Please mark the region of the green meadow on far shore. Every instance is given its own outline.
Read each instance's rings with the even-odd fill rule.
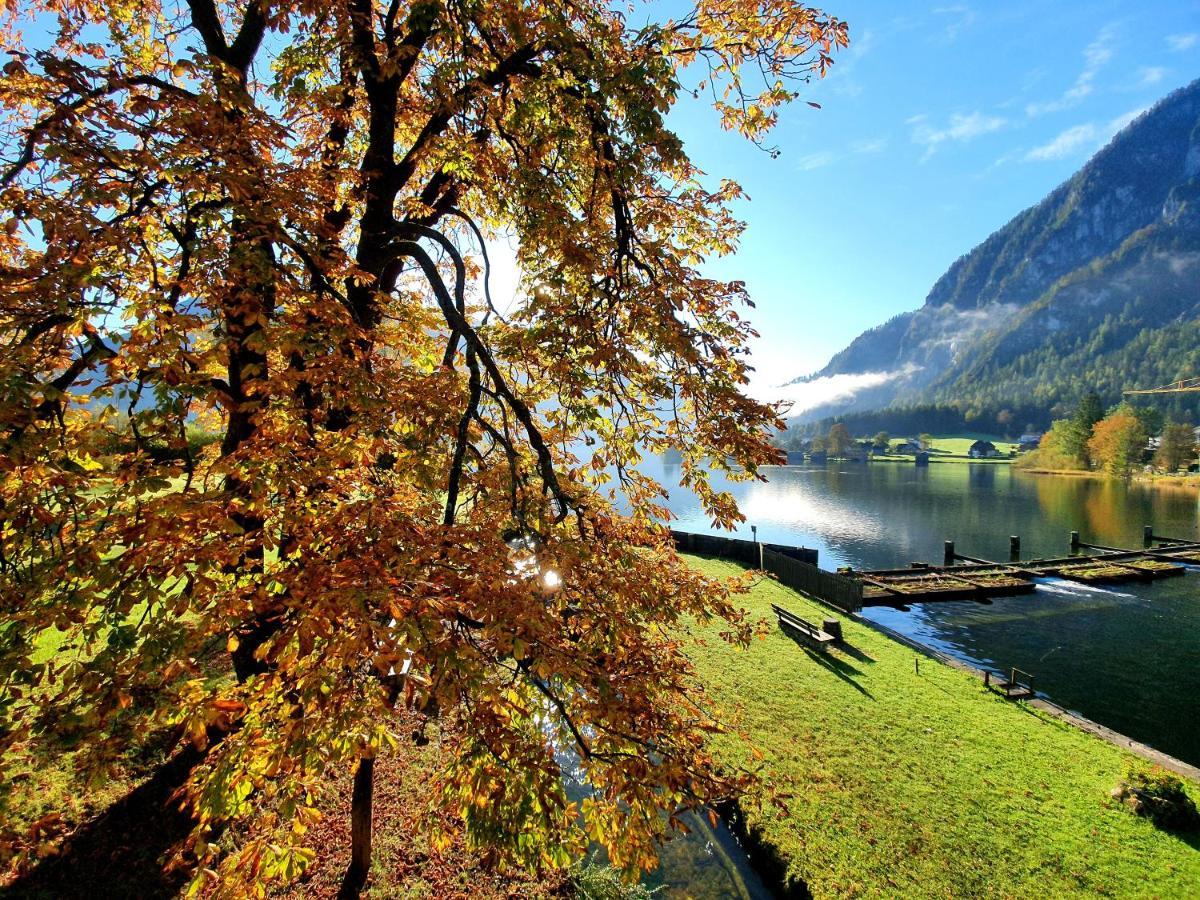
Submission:
[[[719,623],[697,628],[693,660],[699,676],[723,710],[732,729],[717,742],[718,759],[761,771],[765,784],[782,795],[782,805],[744,803],[747,825],[794,882],[804,882],[815,897],[1200,897],[1200,834],[1182,835],[1161,831],[1111,798],[1110,793],[1131,768],[1147,772],[1151,765],[1104,741],[1027,706],[1000,699],[969,674],[922,656],[915,672],[914,651],[871,628],[841,616],[846,644],[822,655],[795,642],[775,626],[771,602],[818,624],[830,610],[765,577],[739,600],[754,616],[770,620],[770,633],[743,651],[719,640]],[[730,562],[690,557],[691,563],[710,576],[729,576],[742,570]],[[744,730],[762,760],[734,732]],[[1200,798],[1200,785],[1187,784],[1192,798]]]
[[[929,463],[1011,464],[1015,459],[1009,454],[1017,450],[1019,444],[981,433],[974,433],[965,435],[952,435],[933,438],[929,445]],[[989,458],[971,458],[968,454],[969,448],[977,440],[991,441],[1002,456]],[[893,461],[915,463],[915,454],[889,454],[885,456],[874,456],[872,461],[879,462]],[[893,439],[888,443],[893,448],[905,442],[901,439]]]

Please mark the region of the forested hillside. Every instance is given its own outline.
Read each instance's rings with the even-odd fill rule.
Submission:
[[[926,403],[950,404],[978,416],[1021,403],[1049,413],[1052,407],[1072,404],[1093,390],[1107,403],[1117,402],[1123,389],[1157,384],[1200,373],[1200,123],[1200,81],[1171,94],[1124,129],[1082,169],[1040,203],[1022,213],[952,265],[931,290],[924,305],[861,335],[812,378],[845,373],[892,372],[889,381],[836,406],[812,410],[806,417]]]

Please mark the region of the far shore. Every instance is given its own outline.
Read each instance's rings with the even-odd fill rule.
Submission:
[[[1130,475],[1128,479],[1123,479],[1119,476],[1099,471],[1089,470],[1055,469],[1040,467],[1025,467],[1017,465],[1013,469],[1018,472],[1036,475],[1050,475],[1086,478],[1101,480],[1128,480],[1149,486],[1200,489],[1200,474],[1187,475],[1137,472]]]

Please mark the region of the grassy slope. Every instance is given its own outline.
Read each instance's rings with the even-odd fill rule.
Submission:
[[[971,444],[978,439],[989,440],[994,443],[998,451],[1005,454],[1019,446],[1014,442],[1008,442],[996,437],[983,434],[971,434],[969,435],[956,435],[940,437],[935,436],[932,442],[932,449],[957,455],[966,455]]]
[[[697,669],[712,693],[764,754],[768,784],[791,795],[786,813],[769,806],[747,816],[789,864],[789,874],[807,882],[815,896],[948,896],[1053,897],[1068,895],[1192,897],[1200,895],[1200,836],[1188,843],[1111,804],[1107,792],[1121,779],[1130,757],[1113,746],[1027,708],[998,699],[967,674],[923,658],[916,676],[911,650],[862,625],[844,621],[845,637],[853,652],[833,650],[825,660],[802,648],[776,629],[745,653],[722,644],[712,628],[706,647],[694,655]],[[824,608],[770,580],[760,582],[744,600],[751,613],[769,618],[773,601],[812,621],[829,615]],[[731,762],[755,766],[743,743],[730,736],[718,746]],[[710,575],[728,575],[737,569],[730,563],[694,558],[695,565]]]

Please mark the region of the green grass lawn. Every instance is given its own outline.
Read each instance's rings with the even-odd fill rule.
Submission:
[[[924,897],[1200,897],[1200,834],[1185,838],[1159,831],[1108,798],[1134,758],[1111,745],[1027,707],[999,699],[968,674],[922,656],[919,675],[914,673],[914,651],[841,616],[848,649],[835,649],[825,657],[802,648],[773,626],[772,601],[813,622],[831,614],[823,607],[770,580],[760,581],[743,601],[752,614],[772,619],[772,633],[743,652],[717,639],[718,626],[699,632],[707,640],[694,654],[696,669],[711,693],[766,758],[760,764],[732,734],[718,741],[718,756],[747,767],[764,766],[765,783],[788,795],[785,811],[768,804],[747,811],[747,820],[787,864],[789,876],[805,881],[816,897],[885,896]],[[728,562],[691,558],[697,568],[717,577],[739,569]]]
[[[971,433],[947,436],[934,437],[930,445],[930,463],[959,463],[1010,464],[1013,460],[1008,453],[1017,449],[1018,444],[980,433]],[[990,440],[1003,456],[992,458],[972,459],[967,455],[970,446],[977,439]],[[905,438],[893,438],[889,443],[894,455],[874,457],[874,461],[881,462],[891,461],[912,463],[914,458],[913,454],[903,455],[894,453],[896,447],[905,442]]]
[[[979,433],[972,433],[964,435],[935,436],[932,442],[932,449],[936,452],[943,452],[955,455],[966,456],[970,445],[976,440],[988,440],[995,444],[997,450],[1004,454],[1017,449],[1018,443],[1005,441],[995,436]]]

